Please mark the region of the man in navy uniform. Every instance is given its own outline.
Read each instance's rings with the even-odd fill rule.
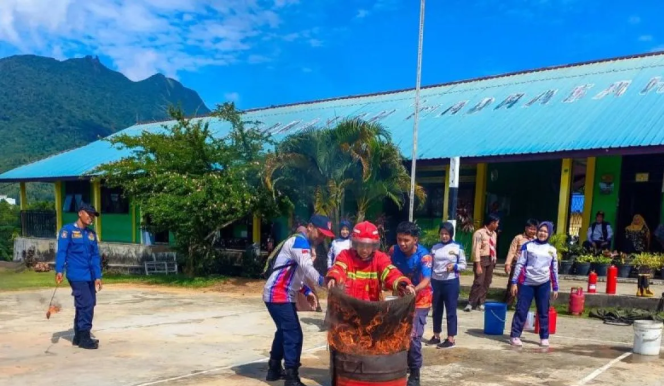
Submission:
[[[56,256],[56,283],[60,284],[63,279],[63,271],[66,270],[66,276],[70,284],[75,301],[74,337],[72,343],[83,349],[98,349],[98,340],[91,338],[92,323],[96,301],[96,292],[102,290],[101,271],[101,260],[98,247],[98,238],[95,232],[88,228],[100,214],[91,205],[84,203],[79,207],[78,219],[75,223],[64,225],[58,234],[58,250]]]

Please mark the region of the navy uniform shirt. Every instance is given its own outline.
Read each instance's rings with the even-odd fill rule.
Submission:
[[[56,256],[56,272],[61,273],[66,270],[66,276],[69,281],[93,281],[102,277],[101,272],[101,261],[99,253],[97,234],[93,230],[86,228],[81,230],[75,223],[66,225],[58,232],[58,250]]]

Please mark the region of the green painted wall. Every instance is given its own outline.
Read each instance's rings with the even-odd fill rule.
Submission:
[[[514,163],[498,163],[488,165],[487,193],[509,198],[510,212],[500,213],[501,219],[500,233],[498,239],[498,259],[504,261],[511,242],[515,236],[523,231],[525,221],[529,218],[534,218],[540,221],[556,221],[558,205],[560,184],[561,160],[553,160],[551,161],[537,161]]]
[[[113,242],[132,243],[132,233],[131,214],[102,214],[101,218],[102,224],[102,240],[105,242]]]
[[[592,201],[592,209],[590,223],[594,222],[595,213],[601,210],[605,212],[605,218],[614,228],[616,223],[617,217],[621,176],[622,160],[622,156],[613,156],[609,157],[597,157],[596,162],[595,183]],[[602,190],[603,182],[611,179],[613,182],[612,188],[609,193],[608,189]],[[587,231],[587,227],[581,231]]]

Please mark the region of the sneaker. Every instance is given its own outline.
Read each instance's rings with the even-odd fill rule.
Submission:
[[[429,345],[437,345],[441,343],[440,338],[432,337],[430,340],[426,341],[426,344]]]
[[[455,347],[455,342],[449,341],[451,340],[446,339],[445,341],[437,346],[440,349],[449,349]]]
[[[510,343],[512,346],[521,347],[523,346],[523,344],[520,338],[518,337],[514,338],[512,338],[510,339]]]
[[[485,309],[485,308],[484,304],[483,304],[479,306],[479,310],[482,311],[486,310]]]
[[[464,309],[465,312],[470,312],[472,311],[472,307],[469,303]]]
[[[549,347],[550,343],[549,345],[549,340],[547,339],[542,339],[540,343],[540,346],[543,347]]]

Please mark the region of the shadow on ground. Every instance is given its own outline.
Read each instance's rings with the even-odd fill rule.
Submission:
[[[233,367],[232,370],[238,376],[262,381],[268,384],[271,384],[265,381],[268,366],[266,362],[261,362],[257,363],[254,363]],[[306,380],[311,380],[321,385],[326,386],[330,384],[330,377],[329,370],[320,368],[308,367],[300,367],[300,376],[306,385]],[[278,381],[274,384],[280,384]]]

